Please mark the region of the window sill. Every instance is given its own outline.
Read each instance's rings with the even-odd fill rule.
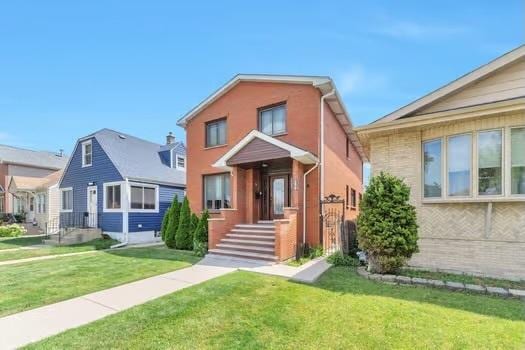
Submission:
[[[461,203],[484,203],[497,202],[501,203],[508,202],[525,202],[525,196],[517,196],[515,197],[503,197],[471,198],[458,198],[436,199],[423,199],[421,204],[440,204]]]
[[[221,145],[212,146],[206,147],[205,145],[204,150],[216,149],[217,148],[227,147],[229,145],[227,144],[223,144]]]
[[[90,167],[93,165],[91,164],[84,164],[83,163],[82,168]]]
[[[287,131],[285,132],[274,134],[269,134],[263,133],[263,132],[259,130],[262,133],[268,136],[273,137],[279,137],[288,135],[288,132]]]
[[[159,211],[155,209],[131,209],[127,212],[132,213],[159,213]]]

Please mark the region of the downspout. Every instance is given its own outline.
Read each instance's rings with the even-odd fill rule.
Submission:
[[[123,208],[122,214],[123,216],[123,233],[125,234],[125,238],[123,242],[110,246],[110,249],[119,248],[128,245],[129,239],[129,224],[128,211],[129,205],[128,201],[129,195],[129,182],[128,178],[125,178],[125,187],[123,192],[125,193],[124,199],[126,199],[120,202]]]
[[[325,110],[324,106],[325,98],[335,95],[335,89],[333,89],[326,94],[321,96],[320,119],[320,200],[324,200],[324,124],[325,126],[324,117],[324,110]]]
[[[302,243],[305,244],[306,240],[306,190],[307,186],[306,179],[307,175],[317,168],[318,168],[319,164],[319,162],[315,162],[317,163],[303,175],[303,238]]]

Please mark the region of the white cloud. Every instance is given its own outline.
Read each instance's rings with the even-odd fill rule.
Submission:
[[[410,21],[385,21],[386,23],[380,25],[371,31],[374,33],[379,34],[399,39],[426,39],[450,37],[468,32],[468,28],[460,25],[422,24]]]
[[[336,80],[340,93],[343,95],[366,93],[373,91],[384,90],[388,85],[388,80],[386,76],[379,73],[369,71],[361,65],[354,65],[337,76]]]

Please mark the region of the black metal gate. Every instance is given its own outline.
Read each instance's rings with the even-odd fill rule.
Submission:
[[[324,252],[330,254],[340,250],[345,246],[347,246],[347,242],[342,242],[345,238],[344,231],[344,223],[345,201],[338,196],[331,194],[321,201],[321,235]]]

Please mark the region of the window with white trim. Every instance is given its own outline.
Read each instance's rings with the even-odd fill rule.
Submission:
[[[447,156],[447,168],[448,176],[447,180],[448,184],[448,196],[469,196],[471,192],[472,157],[472,136],[469,134],[464,134],[462,135],[451,136],[448,138],[447,147],[448,151]]]
[[[441,156],[442,148],[442,143],[441,139],[437,139],[423,142],[423,152],[424,182],[423,180],[424,188],[424,198],[441,197],[442,195],[442,154]]]
[[[183,170],[187,169],[186,168],[186,157],[182,155],[176,155],[176,169]]]
[[[46,196],[44,193],[40,193],[36,195],[37,211],[38,214],[42,214],[46,213]]]
[[[117,184],[113,185],[105,185],[104,188],[105,209],[121,209],[121,193],[122,193],[120,184]]]
[[[130,194],[131,198],[130,203],[130,209],[139,210],[157,210],[157,189],[156,187],[137,185],[131,185],[130,190]]]
[[[478,154],[478,195],[502,195],[502,189],[503,162],[502,155],[502,130],[491,130],[487,131],[479,132],[477,140]]]
[[[525,127],[521,127],[519,128],[512,128],[510,132],[511,142],[510,150],[511,154],[511,166],[510,186],[512,195],[525,195]]]
[[[92,152],[92,142],[93,141],[89,140],[88,141],[82,142],[82,167],[92,166],[92,157],[93,159]]]
[[[67,188],[65,189],[61,189],[61,211],[67,212],[73,210],[73,192],[72,188]]]

